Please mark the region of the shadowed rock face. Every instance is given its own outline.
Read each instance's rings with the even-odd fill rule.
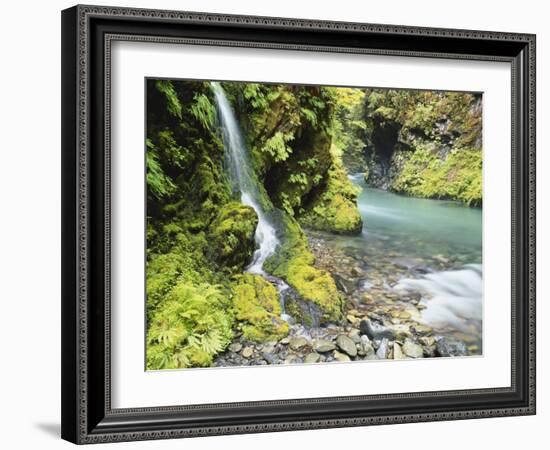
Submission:
[[[417,197],[459,200],[473,206],[480,206],[482,201],[481,183],[482,109],[481,95],[465,93],[423,92],[372,89],[367,96],[365,119],[367,125],[366,146],[363,152],[365,161],[365,178],[370,186]]]

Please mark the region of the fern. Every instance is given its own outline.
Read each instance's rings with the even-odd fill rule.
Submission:
[[[195,285],[182,281],[174,286],[152,316],[148,332],[147,368],[152,369],[159,369],[210,365],[215,355],[224,350],[232,338],[232,317],[227,298],[219,286],[206,283]]]
[[[208,130],[212,130],[213,126],[215,122],[215,109],[207,96],[203,94],[196,94],[193,103],[190,109],[193,116]]]
[[[171,178],[166,175],[159,164],[156,148],[152,142],[147,138],[146,143],[147,148],[146,155],[146,179],[148,188],[153,195],[158,199],[160,199],[165,196],[172,193],[176,187]]]
[[[167,103],[167,107],[169,112],[180,119],[182,118],[182,106],[180,101],[175,90],[171,81],[167,80],[156,80],[156,86],[157,90],[163,94]]]

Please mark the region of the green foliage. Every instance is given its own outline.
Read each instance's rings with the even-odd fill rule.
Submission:
[[[357,201],[358,189],[349,180],[342,164],[340,152],[333,146],[332,152],[333,162],[327,174],[327,180],[324,186],[319,190],[318,194],[299,217],[299,222],[308,228],[324,230],[339,233],[359,233],[362,229],[362,220],[357,208]]]
[[[194,102],[191,106],[190,110],[194,117],[208,130],[212,130],[215,122],[216,112],[215,108],[210,101],[208,97],[204,94],[196,94],[194,100]]]
[[[366,145],[366,138],[365,133],[366,129],[365,114],[365,93],[363,90],[354,88],[332,88],[336,104],[333,124],[334,132],[333,146],[342,150],[343,163],[352,170],[357,171],[363,170],[365,163],[363,156],[363,151]]]
[[[159,156],[153,143],[147,138],[146,145],[147,149],[146,154],[146,179],[148,187],[152,194],[158,199],[159,199],[174,192],[176,187],[172,180],[164,173],[159,163]]]
[[[147,230],[147,369],[209,366],[237,332],[252,341],[276,340],[288,333],[288,325],[280,319],[281,309],[277,290],[261,276],[241,273],[252,258],[257,217],[254,211],[234,199],[224,169],[224,152],[209,84],[195,81],[148,82],[147,147],[148,222]],[[307,213],[310,203],[324,195],[322,204],[315,205],[330,211],[329,203],[340,199],[347,216],[352,216],[355,199],[341,168],[337,169],[331,149],[335,134],[337,96],[332,89],[307,86],[272,85],[252,83],[223,83],[243,127],[252,156],[262,207],[278,218],[284,235],[275,256],[263,266],[266,270],[284,279],[292,286],[303,301],[319,310],[325,323],[343,319],[343,301],[329,273],[314,267],[314,259],[300,226],[293,217]],[[345,227],[335,217],[331,223],[340,230]],[[308,324],[311,318],[299,316]]]
[[[481,206],[482,200],[482,154],[479,150],[466,148],[452,150],[445,159],[441,160],[436,153],[424,147],[419,147],[405,163],[404,168],[392,185],[393,190],[420,197],[448,199],[457,199],[473,206]]]
[[[232,288],[234,293],[233,298],[233,305],[236,319],[240,322],[238,326],[242,332],[244,338],[251,341],[262,342],[272,340],[277,340],[287,335],[289,331],[288,325],[280,316],[282,312],[278,294],[276,289],[272,284],[265,280],[262,276],[247,273],[242,275],[236,276]]]
[[[180,120],[182,117],[182,106],[173,85],[171,81],[167,80],[156,80],[156,87],[164,96],[166,100],[167,104],[168,111],[174,116],[178,117]]]
[[[164,300],[162,306],[152,316],[147,335],[147,368],[152,370],[191,367],[205,367],[210,365],[214,356],[225,349],[233,337],[232,330],[232,324],[233,318],[230,312],[227,296],[219,286],[206,284],[194,285],[183,281],[176,284],[169,292]]]
[[[367,128],[374,153],[369,160],[376,161],[376,153],[387,139],[386,131],[393,130],[398,140],[393,149],[382,149],[388,159],[388,150],[393,151],[390,162],[393,172],[390,188],[399,193],[421,197],[455,199],[471,205],[482,205],[481,177],[482,145],[481,103],[478,95],[454,92],[368,89],[366,93]]]
[[[287,145],[287,143],[293,140],[294,136],[290,133],[284,134],[278,131],[273,136],[269,138],[261,148],[260,151],[269,155],[272,157],[274,162],[278,162],[285,161],[289,156],[292,152],[292,148]]]

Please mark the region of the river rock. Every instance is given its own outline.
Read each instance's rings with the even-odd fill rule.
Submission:
[[[360,322],[360,333],[367,336],[371,339],[376,340],[380,340],[385,338],[393,340],[395,337],[394,332],[389,328],[377,323],[371,321],[367,319],[365,319]]]
[[[304,362],[307,364],[317,363],[320,362],[321,357],[320,356],[318,353],[313,352],[311,353],[310,353],[305,357]]]
[[[302,337],[294,337],[290,339],[289,345],[291,349],[296,351],[301,349],[304,347],[308,344],[308,340],[306,338]]]
[[[366,359],[376,359],[376,356],[374,348],[368,337],[369,336],[363,335],[361,337],[361,344],[364,354],[365,352]]]
[[[414,330],[417,334],[422,335],[426,335],[431,333],[432,332],[432,328],[428,326],[420,324],[415,324],[413,327]]]
[[[262,356],[267,363],[271,364],[275,364],[277,363],[277,359],[276,358],[272,353],[266,352],[262,352]]]
[[[410,339],[406,339],[404,344],[403,345],[402,349],[404,354],[412,358],[422,358],[423,356],[423,350],[421,346],[415,343],[411,340]]]
[[[359,319],[354,316],[350,314],[349,313],[346,317],[347,321],[353,325],[358,322],[359,322]]]
[[[350,331],[349,336],[352,341],[356,344],[360,344],[361,342],[361,336],[358,329],[354,329]]]
[[[302,359],[295,355],[289,355],[285,358],[284,363],[287,364],[298,364],[303,362]]]
[[[265,353],[273,353],[275,350],[276,343],[272,342],[267,342],[269,343],[264,344],[262,348],[262,352]]]
[[[376,352],[376,357],[379,359],[386,359],[388,354],[388,342],[389,342],[387,338],[383,338],[378,347],[378,349]]]
[[[404,359],[405,357],[401,349],[401,346],[397,343],[395,343],[393,347],[393,359],[396,360],[400,359]]]
[[[350,361],[350,360],[349,356],[343,353],[336,351],[334,351],[333,354],[334,359],[339,362],[346,362]]]
[[[339,348],[345,353],[350,356],[353,357],[357,356],[357,349],[355,344],[351,338],[346,335],[341,334],[337,336],[336,343]]]
[[[246,347],[242,350],[241,355],[245,358],[249,358],[253,355],[253,351],[252,347]]]
[[[333,277],[337,287],[346,294],[349,294],[353,292],[356,288],[355,282],[346,278],[339,274],[333,274]]]
[[[288,345],[290,341],[290,338],[289,337],[285,337],[280,340],[280,343],[284,345]]]
[[[324,353],[329,352],[335,350],[336,347],[334,343],[330,341],[324,339],[320,339],[316,341],[315,342],[313,347],[316,352]]]
[[[242,348],[242,344],[238,342],[234,342],[236,343],[232,343],[229,347],[229,350],[232,352],[236,353],[240,352]]]
[[[423,345],[427,346],[431,346],[434,345],[435,341],[435,338],[432,336],[424,336],[419,338],[419,342]]]
[[[457,339],[449,336],[442,336],[436,340],[436,351],[438,355],[442,357],[457,356],[464,356],[468,354],[467,349],[465,344]]]

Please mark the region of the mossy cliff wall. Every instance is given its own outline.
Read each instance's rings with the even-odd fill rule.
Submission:
[[[336,112],[338,97],[335,89],[315,86],[273,85],[252,83],[232,84],[225,87],[232,94],[248,142],[256,172],[262,181],[271,202],[307,227],[342,233],[357,233],[362,229],[362,222],[356,206],[356,193],[342,168],[341,152],[335,149]]]
[[[242,273],[250,262],[255,246],[254,235],[258,219],[253,209],[240,203],[240,194],[232,191],[224,169],[224,151],[213,95],[208,82],[147,80],[147,137],[146,141],[147,191],[147,368],[152,369],[209,366],[237,335],[253,341],[276,339],[288,334],[288,326],[280,318],[281,309],[277,290],[261,276]],[[319,310],[323,321],[339,321],[343,316],[342,300],[330,275],[314,267],[314,259],[300,224],[341,233],[352,233],[361,230],[361,219],[356,207],[356,192],[351,186],[342,167],[341,155],[334,147],[334,94],[329,90],[310,87],[224,83],[224,87],[240,118],[258,179],[264,209],[276,218],[281,244],[276,253],[264,266],[267,271],[287,281],[302,301],[311,303]],[[301,316],[296,319],[307,323],[309,317]]]
[[[371,186],[384,188],[402,194],[429,198],[456,199],[473,206],[482,206],[482,128],[481,95],[477,94],[446,92],[385,90],[370,89],[366,91],[364,110],[367,145],[364,152],[366,160],[366,180]]]

